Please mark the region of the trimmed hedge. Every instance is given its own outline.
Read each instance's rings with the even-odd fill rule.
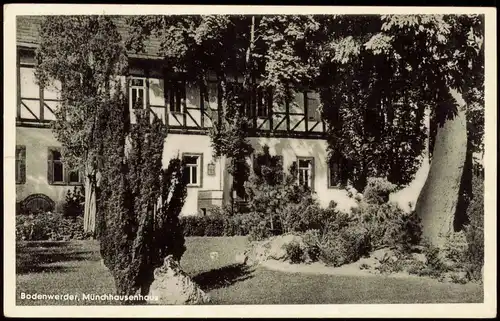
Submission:
[[[79,240],[86,239],[90,236],[84,234],[83,223],[83,217],[78,217],[68,218],[59,213],[43,212],[27,215],[21,214],[16,216],[16,241],[38,241],[45,240],[56,241]]]
[[[180,218],[180,223],[183,230],[184,236],[225,236],[248,235],[247,231],[244,227],[244,222],[240,214],[229,217],[224,217],[219,215],[197,216],[184,216]]]

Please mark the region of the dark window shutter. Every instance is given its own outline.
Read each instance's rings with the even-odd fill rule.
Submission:
[[[52,184],[53,182],[53,156],[52,152],[53,150],[49,148],[48,151],[47,170],[48,168],[47,175],[47,179],[49,184]]]
[[[315,165],[314,158],[311,158],[310,163],[311,161],[311,183],[310,181],[311,187],[311,191],[314,191],[315,189]]]
[[[20,184],[24,184],[26,181],[26,147],[24,146],[20,146],[19,149],[18,158],[19,156],[19,182]]]

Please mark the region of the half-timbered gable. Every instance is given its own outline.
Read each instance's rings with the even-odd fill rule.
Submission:
[[[167,125],[168,132],[163,153],[163,162],[166,167],[172,157],[186,157],[189,161],[190,183],[185,204],[182,211],[183,215],[206,213],[210,207],[222,205],[222,197],[232,184],[227,178],[224,159],[213,157],[212,145],[208,134],[209,130],[222,114],[222,98],[219,90],[220,86],[215,73],[209,73],[204,84],[194,81],[192,75],[167,69],[158,55],[161,43],[153,37],[145,43],[145,53],[128,53],[128,70],[122,75],[116,75],[110,88],[119,83],[127,96],[131,123],[135,122],[134,109],[148,109],[151,118],[158,117]],[[325,123],[321,118],[321,101],[318,93],[308,87],[291,89],[290,100],[281,102],[277,100],[272,90],[260,86],[257,78],[251,86],[251,98],[241,102],[249,121],[249,141],[258,153],[265,145],[269,146],[272,154],[280,157],[285,171],[293,164],[299,165],[300,174],[296,184],[306,184],[317,193],[319,201],[326,206],[333,198],[339,203],[349,204],[347,197],[328,176],[335,176],[338,164],[333,164],[331,171],[327,162],[327,146],[325,138]],[[26,182],[15,185],[19,201],[36,192],[46,194],[57,203],[62,203],[67,186],[66,182],[58,185],[50,184],[47,176],[48,162],[39,162],[40,155],[48,155],[48,147],[60,146],[49,127],[51,121],[55,119],[54,112],[59,104],[61,84],[55,82],[51,87],[41,88],[37,83],[34,72],[35,62],[34,54],[38,40],[38,28],[42,17],[18,17],[17,24],[18,58],[17,63],[18,98],[16,119],[17,129],[16,144],[23,147],[23,160],[21,168]],[[234,90],[242,89],[243,79],[241,74],[227,74],[226,84]],[[118,30],[125,40],[127,36],[127,25],[123,17],[114,17]]]

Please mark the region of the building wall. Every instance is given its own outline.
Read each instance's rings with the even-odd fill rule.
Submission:
[[[258,137],[250,139],[252,145],[257,153],[262,152],[262,149],[266,144],[269,148],[270,155],[279,155],[283,156],[283,168],[287,171],[294,161],[297,161],[297,157],[314,157],[314,189],[317,198],[321,206],[326,207],[332,201],[338,202],[338,208],[347,212],[355,204],[354,200],[347,196],[347,191],[337,188],[329,188],[327,176],[327,144],[326,140],[312,139],[286,138],[272,138]]]
[[[327,181],[326,152],[326,141],[322,140],[287,138],[268,138],[257,137],[249,139],[256,153],[260,153],[265,145],[269,146],[270,155],[279,155],[283,156],[284,168],[286,171],[298,157],[314,157],[315,174],[314,187],[318,200],[322,206],[327,206],[333,200],[338,203],[339,208],[347,211],[351,207],[355,205],[354,201],[348,197],[345,190],[333,188],[328,188]],[[221,196],[223,188],[223,172],[224,170],[221,159],[213,159],[210,137],[205,135],[193,135],[169,134],[166,139],[165,147],[163,157],[163,163],[164,167],[168,166],[169,160],[178,156],[181,157],[183,153],[199,153],[203,154],[203,182],[201,187],[188,187],[188,194],[184,207],[182,211],[182,215],[195,215],[200,213],[198,203],[203,195],[199,195],[200,191],[211,191],[216,203]],[[209,176],[207,170],[209,162],[215,163],[215,176]]]
[[[168,134],[165,143],[163,155],[163,165],[165,169],[168,165],[171,158],[182,157],[183,153],[202,154],[202,182],[200,187],[188,187],[187,197],[181,215],[185,216],[201,214],[199,210],[198,202],[203,198],[207,201],[212,200],[213,205],[222,205],[222,179],[223,169],[221,160],[212,158],[212,151],[210,137],[206,135],[196,135]],[[215,166],[215,171],[213,176],[208,175],[208,165],[212,162]],[[198,198],[199,191],[205,194]],[[206,205],[200,205],[200,207],[210,207],[207,203]]]
[[[75,187],[71,185],[50,185],[47,178],[48,168],[47,155],[48,157],[48,147],[60,147],[61,145],[55,138],[50,128],[16,127],[16,145],[24,145],[26,148],[26,182],[23,184],[16,184],[16,201],[21,201],[30,195],[39,193],[44,194],[52,199],[56,204],[56,208],[60,208],[64,201],[67,191]]]

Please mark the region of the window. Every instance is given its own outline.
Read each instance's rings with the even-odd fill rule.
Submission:
[[[328,161],[327,165],[328,188],[338,188],[342,186],[342,184],[347,183],[344,179],[343,171],[342,170],[345,165],[345,162],[342,157],[340,153],[336,153],[332,155]]]
[[[62,156],[60,151],[56,150],[52,150],[50,151],[52,172],[51,182],[54,183],[64,183],[64,167],[62,161]]]
[[[60,103],[61,85],[60,81],[54,80],[50,82],[45,87],[40,87],[36,79],[34,66],[30,65],[23,65],[22,62],[26,60],[21,55],[21,64],[18,68],[18,104],[16,114],[17,119],[30,122],[34,121],[39,122],[46,122],[55,120],[54,112],[56,111]]]
[[[69,172],[69,176],[68,180],[70,184],[80,183],[80,172],[78,170],[74,170],[74,171]]]
[[[170,108],[170,112],[177,113],[182,113],[186,102],[186,90],[185,83],[182,81],[175,81],[171,83],[170,93],[169,96],[170,100],[169,102]]]
[[[146,107],[146,97],[145,93],[146,91],[145,78],[130,78],[129,95],[129,103],[131,109],[141,109]]]
[[[330,159],[328,166],[328,187],[331,188],[335,188],[340,186],[340,165],[337,161],[331,160]]]
[[[183,157],[185,169],[185,177],[187,186],[196,187],[201,187],[202,173],[202,154],[184,154]]]
[[[258,88],[257,90],[256,105],[256,111],[257,117],[261,117],[263,118],[268,117],[269,111],[269,107],[271,99],[270,100],[271,93],[262,88]]]
[[[242,83],[236,82],[229,82],[227,85],[227,93],[228,99],[229,99],[237,106],[243,109],[246,104],[245,103],[245,93],[244,88]]]
[[[298,168],[297,166],[298,171],[298,175],[297,180],[298,178],[298,184],[304,186],[308,187],[312,189],[314,185],[313,181],[314,177],[314,159],[312,158],[298,158]]]
[[[24,184],[26,181],[26,147],[24,146],[16,146],[16,150],[15,161],[16,165],[15,170],[15,174],[16,184]]]
[[[306,94],[306,98],[307,110],[308,120],[313,120],[319,121],[320,119],[319,104],[320,103],[319,94],[315,92],[307,92]]]
[[[81,184],[82,176],[78,170],[68,170],[65,165],[62,156],[61,152],[59,148],[51,147],[48,151],[48,173],[47,177],[49,184],[69,185]]]

